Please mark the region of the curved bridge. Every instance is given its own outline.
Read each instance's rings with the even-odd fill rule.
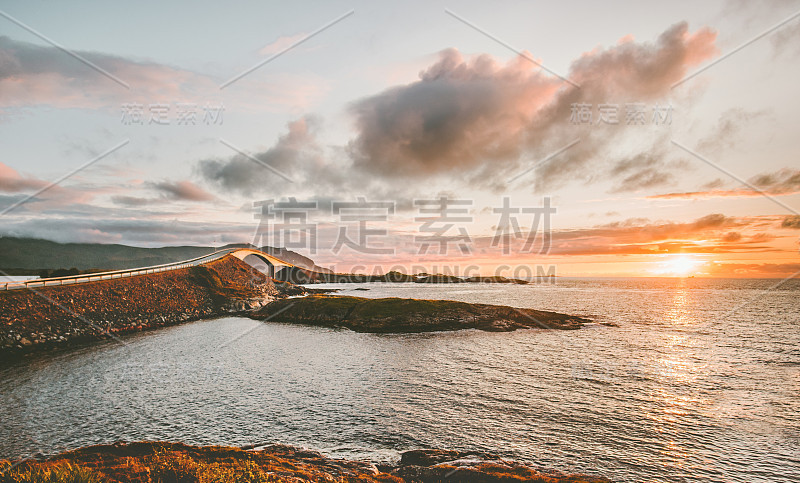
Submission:
[[[296,267],[295,265],[258,250],[246,248],[229,248],[216,251],[210,254],[188,260],[159,265],[122,270],[95,273],[53,278],[42,278],[23,281],[0,283],[0,291],[25,288],[66,285],[129,277],[140,275],[149,274],[201,265],[217,260],[229,254],[247,263],[273,278],[277,272],[286,267]]]
[[[230,253],[231,255],[258,269],[273,278],[278,271],[285,267],[296,267],[294,265],[258,250],[252,249],[238,249]]]

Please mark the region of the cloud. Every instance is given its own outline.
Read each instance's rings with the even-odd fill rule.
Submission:
[[[219,84],[224,80],[178,67],[91,51],[74,51],[79,55],[128,85],[129,89],[90,66],[54,47],[13,40],[5,36],[0,36],[0,108],[31,106],[51,106],[61,108],[112,109],[118,113],[124,103],[140,103],[147,109],[149,104],[161,103],[172,104],[182,102],[216,105],[222,101]],[[238,111],[267,110],[277,107],[288,108],[305,107],[325,90],[325,80],[287,74],[275,74],[266,81],[251,76],[243,79],[225,97],[225,106]]]
[[[610,48],[588,52],[574,62],[569,76],[582,84],[579,90],[540,69],[521,55],[503,64],[488,54],[468,57],[451,48],[440,53],[438,60],[421,72],[418,81],[398,86],[353,102],[348,108],[355,122],[356,134],[343,149],[322,146],[318,139],[320,120],[311,116],[287,124],[288,131],[270,148],[252,154],[259,162],[239,154],[199,161],[197,168],[203,179],[222,190],[247,195],[263,192],[270,196],[297,195],[299,191],[313,187],[314,195],[322,198],[349,193],[386,198],[388,193],[406,199],[419,184],[404,182],[425,179],[450,189],[470,188],[496,190],[507,189],[507,180],[523,170],[522,161],[543,157],[581,135],[580,143],[536,172],[536,189],[573,179],[587,180],[594,176],[617,180],[614,191],[632,191],[671,183],[676,166],[665,151],[631,154],[611,166],[586,168],[590,162],[607,163],[603,151],[613,144],[613,133],[580,133],[568,122],[572,103],[633,99],[638,102],[665,97],[671,85],[685,74],[688,68],[713,55],[715,34],[706,28],[692,34],[684,22],[667,29],[654,43],[636,43],[629,39]],[[295,182],[290,183],[276,171]]]
[[[269,44],[261,48],[258,52],[259,54],[264,56],[273,55],[284,50],[307,37],[309,35],[303,33],[286,36],[281,36]]]
[[[726,234],[722,237],[722,241],[727,242],[736,242],[742,239],[742,235],[740,233],[736,232],[730,232]]]
[[[728,0],[723,6],[723,13],[727,15],[734,15],[740,18],[748,29],[755,29],[764,30],[788,18],[797,12],[797,2],[793,0],[763,0],[759,2],[754,2],[746,0]],[[800,36],[800,23],[794,19],[773,32],[767,37],[772,47],[774,57],[784,53],[794,56],[800,54],[800,48],[797,41]],[[758,32],[754,30],[753,36]]]
[[[10,193],[12,196],[0,196],[0,211],[6,209],[19,202],[24,202],[15,207],[11,213],[18,214],[40,212],[47,209],[59,208],[71,203],[80,203],[89,201],[93,196],[92,192],[81,186],[63,186],[31,176],[24,176],[9,166],[0,162],[0,193]],[[35,192],[39,193],[33,197],[29,196]],[[48,188],[39,192],[43,188]]]
[[[275,145],[263,152],[251,154],[257,161],[241,154],[237,154],[227,159],[216,159],[204,160],[199,163],[199,171],[206,180],[224,189],[249,194],[255,191],[273,189],[286,185],[288,182],[286,178],[291,179],[301,172],[307,172],[324,164],[321,155],[321,149],[316,140],[316,131],[319,124],[317,118],[307,117],[288,123],[288,132],[279,138]]]
[[[0,35],[0,106],[52,105],[58,107],[101,107],[130,98],[131,91],[88,65],[54,47],[38,45],[14,40]],[[196,77],[194,73],[151,62],[137,62],[122,57],[96,52],[77,51],[80,55],[130,86],[138,96],[145,96],[151,102],[180,99],[185,84]]]
[[[133,207],[150,205],[159,203],[164,201],[158,198],[148,198],[129,196],[121,195],[116,196],[112,196],[111,199],[113,203],[120,205]]]
[[[800,271],[800,263],[754,263],[750,264],[734,263],[711,263],[703,267],[710,275],[718,277],[743,277],[752,278],[761,276],[766,277],[779,277],[783,278],[795,275]]]
[[[791,215],[793,216],[788,216],[782,221],[781,226],[783,228],[800,229],[800,216],[796,215]]]
[[[400,202],[406,202],[409,187],[404,185],[397,187],[393,183],[372,179],[367,174],[354,169],[338,147],[325,149],[317,137],[321,127],[321,120],[313,115],[287,123],[287,131],[270,147],[264,151],[251,153],[247,156],[237,154],[224,158],[202,160],[197,165],[197,170],[205,181],[222,190],[247,195],[257,195],[269,198],[283,196],[301,196],[305,193],[323,203],[334,198],[338,199],[354,193],[372,199],[396,199]]]
[[[172,181],[165,180],[158,182],[146,182],[144,185],[161,194],[156,197],[140,197],[125,195],[116,195],[111,197],[111,201],[115,204],[132,207],[137,207],[164,203],[164,201],[181,201],[200,202],[217,201],[216,197],[194,183],[188,180],[178,181]]]
[[[213,195],[209,193],[190,181],[185,180],[176,182],[165,181],[148,183],[149,186],[161,192],[164,197],[175,200],[200,202],[205,201],[212,201],[216,199]]]
[[[676,167],[687,168],[687,163],[666,161],[659,149],[652,152],[642,153],[618,161],[610,170],[609,177],[618,181],[611,191],[616,192],[627,192],[656,187],[675,182],[676,178],[672,172]]]
[[[16,193],[29,190],[33,190],[42,188],[48,185],[48,182],[33,177],[23,176],[11,167],[0,162],[0,191],[8,193]]]
[[[648,196],[649,199],[702,199],[722,197],[754,197],[766,194],[774,196],[797,194],[800,190],[800,170],[785,168],[775,172],[757,175],[747,180],[759,190],[744,188],[732,190],[721,190],[717,189],[687,192],[668,193]]]
[[[504,246],[512,253],[518,253],[524,259],[542,261],[555,258],[579,256],[613,256],[615,261],[624,260],[616,257],[635,255],[696,254],[777,253],[786,250],[768,243],[774,238],[757,231],[765,221],[774,222],[771,218],[760,217],[742,218],[729,217],[722,214],[710,214],[688,222],[658,221],[636,218],[579,229],[559,229],[551,231],[551,244],[547,254],[538,254],[542,240],[542,234],[540,230],[533,245],[533,253],[526,254],[522,249],[527,240],[528,233],[521,233],[519,237],[509,236],[505,244],[496,244],[493,236],[472,236],[471,254],[460,257],[454,240],[447,255],[433,254],[419,255],[419,243],[414,240],[414,233],[397,228],[388,233],[397,250],[395,261],[401,259],[406,263],[445,261],[449,263],[476,263],[477,259],[489,264],[503,258],[502,251]],[[352,254],[346,251],[334,254],[322,249],[316,260],[322,264],[365,263],[366,257],[362,254]],[[335,229],[328,235],[331,239],[318,235],[319,240],[329,241],[327,245],[321,241],[318,247],[323,248],[332,246],[336,233]],[[383,258],[383,263],[393,263]]]
[[[441,174],[464,176],[477,185],[497,185],[518,171],[522,157],[539,158],[565,145],[580,133],[568,121],[572,104],[617,101],[643,102],[666,97],[673,83],[681,79],[689,69],[716,54],[715,33],[706,28],[691,34],[685,22],[668,28],[654,43],[637,43],[627,40],[607,49],[594,49],[573,62],[568,77],[582,87],[577,89],[552,76],[547,75],[522,56],[503,64],[486,54],[469,58],[454,49],[443,51],[438,61],[420,74],[418,81],[395,87],[357,101],[350,106],[358,134],[347,146],[357,168],[381,177],[419,179]],[[577,176],[586,179],[588,170],[582,170],[613,138],[607,132],[601,136],[583,135],[580,143],[537,172],[539,184],[546,184]]]
[[[89,219],[51,219],[46,224],[37,219],[27,219],[16,221],[6,221],[0,229],[0,234],[8,236],[41,238],[61,242],[72,242],[125,243],[137,246],[193,245],[208,245],[223,234],[240,242],[248,241],[252,238],[253,226],[247,223],[240,224],[205,222],[189,222],[176,219],[153,220],[145,219],[103,218],[99,216]]]
[[[740,108],[734,108],[726,111],[720,116],[712,132],[699,141],[697,150],[704,153],[717,151],[723,148],[732,148],[742,138],[739,134],[754,120],[763,117],[768,114],[766,110],[754,111],[750,111]]]
[[[618,222],[609,223],[587,228],[554,230],[551,235],[551,248],[548,254],[552,256],[661,254],[678,253],[735,253],[745,251],[777,251],[772,247],[764,244],[770,239],[758,233],[745,238],[740,234],[732,235],[733,230],[754,229],[761,220],[757,218],[739,218],[729,217],[722,214],[710,214],[688,222],[652,222],[646,219],[634,218]],[[491,252],[491,237],[477,239],[475,243],[487,253]],[[522,246],[524,239],[515,239],[514,242]],[[535,249],[539,248],[540,239]]]

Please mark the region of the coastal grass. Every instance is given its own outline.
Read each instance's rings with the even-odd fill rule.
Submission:
[[[232,460],[211,463],[195,459],[185,454],[165,451],[159,451],[152,456],[144,460],[142,464],[148,468],[150,476],[154,483],[211,483],[215,482],[228,483],[265,483],[281,481],[276,475],[272,475],[263,470],[258,464],[251,460],[245,459]]]
[[[273,455],[247,451],[239,448],[220,446],[194,447],[176,443],[138,442],[118,447],[111,445],[84,448],[59,455],[44,461],[30,460],[15,463],[0,459],[0,483],[114,483],[118,482],[139,483],[268,483],[290,481],[317,481],[331,483],[347,482],[400,481],[393,477],[375,478],[370,475],[352,473],[346,477],[327,472],[326,461],[321,459],[317,464],[292,459],[290,455]]]
[[[606,478],[564,474],[557,472],[543,472],[527,465],[501,460],[494,456],[488,456],[489,460],[465,465],[455,460],[464,461],[464,455],[453,451],[448,452],[447,461],[439,461],[434,457],[425,457],[407,461],[395,467],[377,468],[364,463],[331,459],[315,452],[276,444],[257,451],[225,446],[192,446],[180,443],[142,441],[93,446],[62,453],[44,460],[25,460],[14,463],[0,459],[0,483],[261,483],[286,482],[357,483],[387,483],[453,481],[499,483],[525,482],[538,483],[612,483]]]
[[[397,317],[412,313],[422,316],[435,316],[453,310],[457,310],[470,311],[470,304],[455,301],[443,300],[408,299],[394,298],[374,299],[365,299],[358,307],[359,316],[371,318]]]
[[[393,297],[376,299],[360,297],[332,295],[312,295],[304,298],[302,304],[311,308],[318,313],[327,314],[352,314],[367,318],[381,318],[405,316],[412,313],[422,316],[435,316],[453,310],[471,311],[472,304],[447,300],[435,300],[400,298]],[[297,305],[297,300],[277,300],[270,309],[277,311],[284,307]],[[292,314],[292,308],[285,312],[284,318]],[[282,320],[278,316],[276,320]]]
[[[370,298],[334,295],[312,295],[299,299],[282,299],[271,302],[257,311],[248,314],[251,318],[338,328],[347,328],[359,332],[386,333],[410,333],[472,329],[491,331],[510,331],[526,328],[543,328],[567,330],[579,329],[590,320],[564,314],[524,308],[446,300],[434,300],[403,298]]]
[[[102,475],[92,470],[65,462],[50,465],[36,464],[23,464],[18,466],[14,466],[6,460],[0,463],[0,483],[100,483],[108,481]]]
[[[245,459],[214,462],[201,461],[180,453],[161,451],[149,457],[127,461],[126,472],[131,475],[142,475],[141,480],[156,483],[267,483],[283,481],[276,475],[270,474],[253,461]],[[68,462],[27,462],[15,467],[8,462],[0,462],[0,483],[102,483],[120,480],[116,478],[112,479],[100,472]],[[118,471],[114,471],[116,477],[120,476]]]

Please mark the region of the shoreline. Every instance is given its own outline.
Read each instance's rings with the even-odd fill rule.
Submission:
[[[114,339],[121,335],[225,316],[235,316],[327,327],[348,328],[357,332],[392,333],[425,332],[474,328],[493,331],[508,331],[523,328],[578,329],[590,320],[558,313],[493,305],[412,299],[366,299],[354,297],[320,295],[333,290],[301,287],[285,281],[273,281],[244,262],[230,255],[204,265],[128,278],[99,281],[85,284],[56,286],[0,292],[0,361],[18,360],[29,354],[49,352],[60,348],[82,346],[98,340]],[[277,311],[292,306],[290,310],[278,317],[273,317]]]
[[[302,288],[281,284],[275,285],[267,277],[236,258],[228,256],[205,265],[128,278],[99,281],[85,284],[58,286],[0,292],[0,360],[17,359],[27,354],[44,352],[57,348],[84,344],[99,340],[113,339],[123,334],[139,332],[232,314],[260,307],[287,294],[293,288],[306,292]]]
[[[263,447],[195,446],[174,442],[140,441],[88,446],[50,456],[24,460],[0,460],[0,473],[14,481],[36,481],[32,475],[56,474],[60,481],[103,482],[167,483],[176,482],[265,482],[282,481],[305,482],[315,481],[405,483],[418,482],[463,481],[472,482],[611,483],[608,478],[578,474],[569,474],[508,459],[486,452],[431,449],[420,449],[401,452],[399,461],[387,464],[356,460],[330,458],[319,452],[275,443]]]

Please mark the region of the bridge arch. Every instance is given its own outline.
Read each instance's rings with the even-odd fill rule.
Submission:
[[[270,260],[265,257],[259,255],[253,254],[249,254],[241,260],[262,273],[269,276],[269,277],[274,278],[276,273],[275,266]]]
[[[285,267],[293,267],[294,265],[271,256],[261,251],[249,249],[241,249],[233,252],[232,255],[272,278],[275,278],[276,273]]]

